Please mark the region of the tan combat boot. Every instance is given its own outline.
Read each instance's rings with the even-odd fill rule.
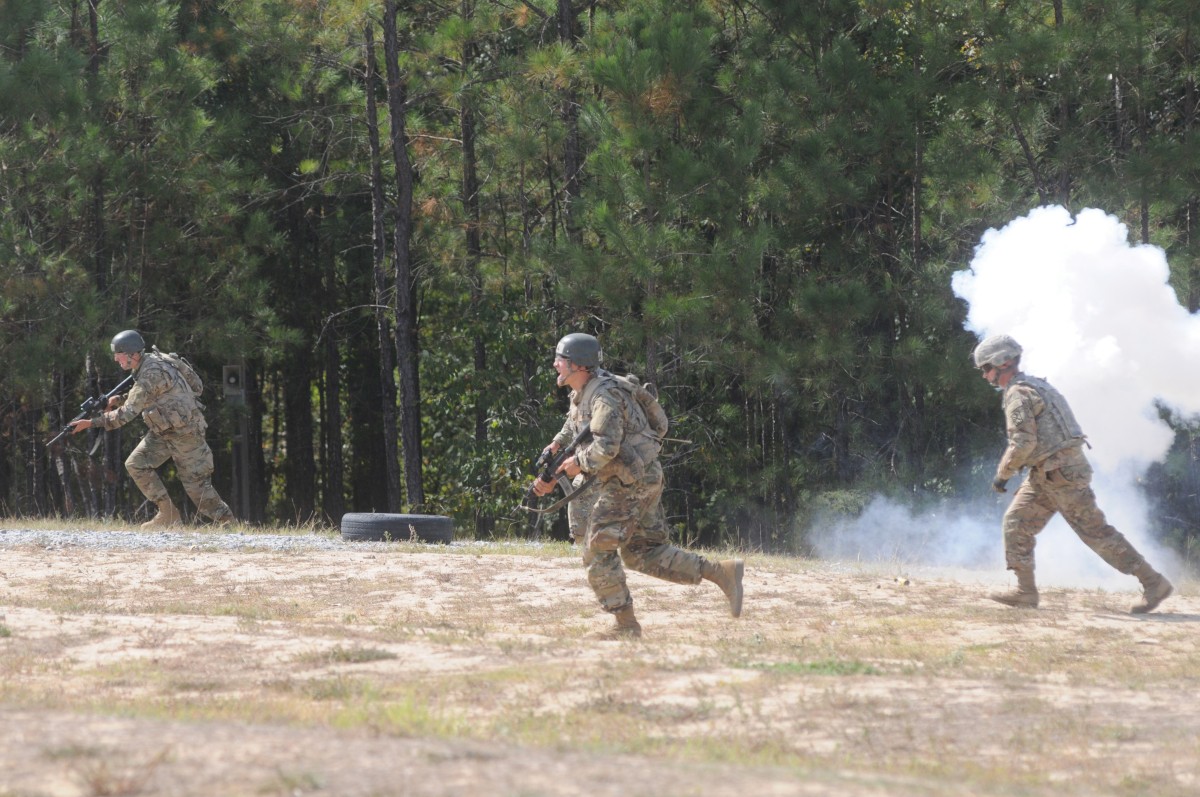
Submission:
[[[1039,598],[1032,569],[1015,571],[1018,579],[1018,588],[1014,591],[1003,593],[995,593],[988,595],[990,599],[1009,606],[1018,607],[1037,608]]]
[[[718,563],[707,563],[703,577],[718,585],[729,600],[731,614],[735,619],[741,615],[743,600],[743,586],[744,564],[742,559],[723,560]]]
[[[165,528],[182,522],[182,517],[172,501],[169,498],[157,503],[158,509],[157,514],[150,520],[140,525],[142,529],[148,529]]]
[[[1143,585],[1143,602],[1131,606],[1131,613],[1140,614],[1152,611],[1173,592],[1173,585],[1162,575],[1146,564],[1135,573]]]
[[[614,639],[629,638],[640,638],[642,630],[635,616],[632,603],[613,614],[616,620],[616,626],[607,636]]]

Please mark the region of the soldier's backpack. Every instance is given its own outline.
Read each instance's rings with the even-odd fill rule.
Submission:
[[[660,445],[667,432],[669,425],[668,418],[659,401],[656,387],[651,383],[642,384],[638,377],[631,374],[623,376],[614,374],[614,378],[623,390],[630,394],[640,408],[647,422],[650,434]]]
[[[195,397],[199,398],[204,388],[203,381],[188,361],[183,357],[174,352],[168,353],[162,353],[156,346],[151,349],[175,368],[182,377]]]

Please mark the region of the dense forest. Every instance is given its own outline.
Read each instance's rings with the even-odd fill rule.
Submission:
[[[607,367],[655,382],[672,421],[666,509],[684,541],[788,550],[816,507],[853,508],[876,491],[920,497],[986,488],[1003,438],[995,396],[968,365],[973,343],[949,277],[968,264],[982,233],[1044,204],[1103,208],[1168,254],[1178,300],[1194,312],[1200,304],[1200,139],[1197,135],[1200,5],[1186,0],[408,0],[0,0],[0,513],[134,516],[145,508],[122,468],[141,423],[92,441],[46,446],[83,399],[121,380],[107,343],[121,329],[136,328],[162,350],[184,353],[204,377],[218,489],[249,522],[334,523],[348,510],[452,514],[462,536],[525,534],[529,520],[516,511],[530,462],[558,429],[565,404],[550,367],[555,340],[573,330],[601,338]],[[1167,538],[1182,546],[1200,534],[1195,440],[1182,428],[1170,457],[1147,480]]]

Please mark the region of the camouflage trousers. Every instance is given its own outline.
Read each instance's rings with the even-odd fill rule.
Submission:
[[[589,583],[603,608],[614,613],[632,604],[623,567],[674,583],[698,584],[707,562],[703,557],[669,544],[669,531],[660,501],[664,485],[661,466],[656,462],[648,466],[645,480],[628,486],[613,478],[581,497],[588,505],[580,511],[586,515],[586,533],[583,560]]]
[[[587,527],[597,495],[597,486],[593,485],[588,491],[567,505],[570,536],[574,542],[581,545],[586,543]],[[572,482],[573,489],[578,489],[585,480],[585,476],[581,472]]]
[[[1098,508],[1095,495],[1091,487],[1092,468],[1080,451],[1060,467],[1047,471],[1034,467],[1015,495],[1003,518],[1003,527],[1007,566],[1011,570],[1033,570],[1036,538],[1056,512],[1060,513],[1081,540],[1107,563],[1123,574],[1133,574],[1145,565],[1145,560],[1120,532],[1108,523],[1103,512]]]
[[[203,432],[183,430],[163,435],[152,432],[145,435],[126,460],[125,466],[132,479],[147,499],[155,503],[169,500],[169,494],[156,469],[172,458],[181,483],[187,494],[200,513],[214,520],[233,519],[233,513],[212,486],[211,479],[214,468],[212,452],[205,439]]]

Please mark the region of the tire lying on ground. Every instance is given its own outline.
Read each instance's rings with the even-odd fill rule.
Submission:
[[[340,526],[343,540],[448,543],[453,539],[453,523],[451,517],[431,515],[379,513],[348,513],[342,516]]]

